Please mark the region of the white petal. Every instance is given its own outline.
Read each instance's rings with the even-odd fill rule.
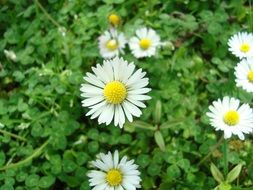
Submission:
[[[129,109],[129,112],[133,115],[137,117],[139,117],[142,113],[138,107],[127,101],[124,101],[125,106],[128,111]]]
[[[91,105],[97,104],[104,100],[104,97],[102,96],[95,96],[95,97],[84,99],[86,100],[82,100],[82,106],[86,107],[93,106]]]
[[[119,154],[117,150],[114,152],[113,161],[114,165],[113,163],[115,169],[116,168],[118,167],[119,159]]]

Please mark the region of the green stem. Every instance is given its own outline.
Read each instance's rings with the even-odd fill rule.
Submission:
[[[209,153],[196,165],[199,166],[204,162],[204,161],[208,159],[215,150],[222,144],[223,140],[223,136],[222,136],[215,145],[211,147]]]
[[[33,152],[33,154],[23,160],[19,161],[19,162],[7,165],[4,166],[0,168],[0,171],[12,168],[14,168],[24,165],[24,164],[29,162],[30,161],[34,158],[39,156],[42,152],[45,147],[46,147],[49,142],[49,140],[46,141],[37,149]]]
[[[224,175],[226,176],[228,173],[228,144],[226,139],[224,139],[223,148],[223,152],[224,166]]]
[[[247,1],[249,2],[249,27],[251,31],[253,30],[252,19],[252,15],[251,10],[252,12],[251,0]]]
[[[38,0],[35,0],[35,4],[40,8],[45,15],[56,27],[61,28],[61,26],[56,20],[51,17],[51,16],[40,3]]]
[[[20,136],[9,132],[4,130],[0,129],[0,133],[5,134],[3,135],[8,135],[21,141],[25,141],[26,143],[27,139],[25,138]]]

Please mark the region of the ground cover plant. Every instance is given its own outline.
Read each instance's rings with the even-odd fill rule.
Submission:
[[[183,190],[253,190],[253,149],[252,144],[253,114],[252,110],[253,74],[253,21],[251,1],[241,0],[223,1],[219,0],[209,1],[185,0],[167,1],[149,0],[145,1],[125,0],[0,0],[0,155],[0,190],[24,190],[57,189],[72,190],[106,189]]]

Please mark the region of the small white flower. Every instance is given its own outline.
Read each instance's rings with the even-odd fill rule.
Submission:
[[[124,49],[127,42],[125,37],[123,33],[119,33],[119,35],[117,31],[118,30],[112,29],[109,31],[105,31],[104,34],[99,37],[99,50],[102,57],[106,59],[109,59],[115,57],[120,55],[118,54],[124,54],[123,48]]]
[[[82,84],[80,89],[82,93],[81,96],[85,98],[82,102],[82,107],[87,107],[91,110],[85,116],[91,115],[91,119],[98,118],[99,124],[103,123],[110,124],[114,117],[114,125],[117,126],[118,125],[122,128],[125,121],[125,116],[130,122],[134,121],[132,116],[140,117],[142,113],[138,107],[145,108],[146,106],[142,101],[150,99],[150,96],[144,95],[152,89],[145,87],[149,84],[149,79],[144,77],[146,74],[146,72],[142,72],[142,68],[135,71],[135,66],[133,63],[127,64],[129,63],[121,58],[116,57],[115,59],[109,60],[104,61],[103,65],[97,64],[96,67],[92,67],[94,74],[89,73],[88,72],[84,78],[89,84]]]
[[[112,156],[111,151],[106,154],[100,153],[96,161],[92,161],[92,165],[98,169],[99,170],[92,170],[87,174],[90,179],[89,180],[90,186],[94,186],[93,189],[94,190],[136,190],[136,188],[140,188],[141,186],[140,187],[141,178],[139,177],[140,173],[138,170],[138,165],[134,164],[134,160],[127,161],[127,157],[125,155],[120,161],[119,159],[119,155],[117,149]]]
[[[247,58],[249,59],[244,59],[240,62],[239,62],[235,68],[236,84],[236,86],[241,87],[248,92],[253,92],[253,58]]]
[[[240,107],[240,102],[238,99],[232,98],[226,96],[222,100],[218,99],[218,100],[213,102],[213,103],[214,104],[209,106],[209,111],[211,111],[207,113],[207,115],[210,119],[211,124],[215,129],[216,130],[220,130],[224,131],[224,138],[229,138],[233,135],[232,134],[236,135],[242,140],[244,140],[244,133],[247,134],[251,133],[253,129],[253,114],[252,110],[248,104],[242,104]]]
[[[129,42],[129,46],[133,54],[136,58],[149,57],[155,55],[157,47],[161,45],[160,38],[153,29],[147,28],[141,28],[136,31],[136,36],[131,38]]]
[[[4,52],[5,56],[11,60],[15,62],[17,61],[17,58],[15,52],[14,52],[10,50],[10,51],[5,49]]]
[[[28,128],[30,125],[30,123],[20,123],[17,127],[17,129],[23,130]]]
[[[229,49],[232,53],[233,54],[241,59],[243,58],[252,57],[253,57],[253,35],[250,33],[243,32],[239,32],[231,37],[228,42],[229,48]]]
[[[65,27],[59,27],[58,30],[62,36],[63,37],[67,36],[66,35],[66,31],[67,31]]]

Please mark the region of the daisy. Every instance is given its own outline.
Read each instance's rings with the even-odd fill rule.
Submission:
[[[239,32],[231,37],[228,42],[229,48],[229,49],[232,53],[233,54],[241,59],[244,58],[249,57],[253,57],[253,36],[251,33],[241,32],[241,33]]]
[[[92,165],[98,169],[99,170],[92,170],[87,174],[89,178],[90,186],[94,186],[92,190],[131,190],[129,189],[134,190],[137,188],[141,188],[140,187],[141,178],[139,177],[140,173],[138,170],[138,165],[134,164],[134,160],[127,161],[127,157],[125,155],[120,161],[119,159],[119,155],[117,149],[112,156],[111,151],[106,154],[100,153],[96,161],[92,161]]]
[[[244,133],[247,134],[251,133],[253,129],[253,115],[252,110],[249,106],[248,104],[242,104],[240,107],[240,102],[238,99],[232,98],[226,96],[222,100],[218,99],[218,100],[213,102],[213,103],[214,104],[209,106],[209,111],[211,111],[206,114],[210,118],[211,124],[215,129],[216,130],[220,130],[224,131],[224,138],[229,138],[233,135],[232,134],[236,135],[242,140],[244,140]]]
[[[253,58],[247,58],[249,59],[244,59],[239,63],[238,64],[235,68],[236,84],[236,86],[241,87],[248,92],[253,92]]]
[[[144,95],[152,89],[145,87],[149,84],[149,79],[144,77],[146,74],[146,72],[142,72],[142,68],[135,71],[135,66],[133,63],[129,63],[121,58],[115,57],[114,59],[110,60],[105,60],[103,65],[97,64],[96,67],[92,67],[94,74],[89,73],[83,78],[88,84],[82,84],[80,89],[82,93],[81,96],[85,98],[82,102],[82,107],[87,107],[91,110],[85,115],[87,116],[91,115],[91,119],[98,118],[99,124],[103,123],[110,124],[114,117],[114,125],[116,126],[119,125],[121,129],[125,121],[125,116],[131,123],[133,120],[133,116],[139,117],[142,113],[138,107],[145,108],[146,106],[142,101],[150,99],[150,96]]]
[[[7,58],[15,62],[17,61],[17,57],[14,51],[10,50],[8,50],[4,49],[4,53]]]
[[[131,38],[129,42],[129,46],[133,54],[136,58],[149,57],[153,56],[156,52],[156,48],[161,45],[160,40],[160,38],[153,29],[147,28],[142,28],[136,31],[136,36]]]
[[[120,23],[120,17],[119,16],[115,14],[110,14],[112,15],[109,15],[108,19],[110,24],[112,24],[114,26],[118,26]]]
[[[118,33],[117,30],[113,29],[109,30],[111,31],[105,31],[104,34],[99,37],[99,50],[102,57],[106,59],[109,59],[119,55],[120,53],[123,54],[125,54],[124,53],[123,49],[125,48],[125,44],[127,43],[126,39],[123,33]]]

